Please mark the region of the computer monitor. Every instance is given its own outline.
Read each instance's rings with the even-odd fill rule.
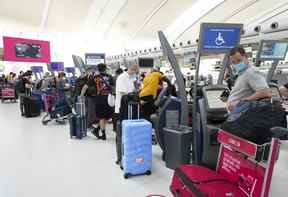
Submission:
[[[221,97],[222,92],[223,94],[223,89],[219,90],[206,90],[206,97],[208,105],[209,106],[207,106],[209,110],[218,109],[225,109],[226,107],[226,103],[225,103],[220,99]]]
[[[154,59],[152,58],[140,58],[138,59],[139,67],[142,68],[153,68],[154,66]]]
[[[278,61],[285,60],[285,59],[288,48],[288,43],[287,41],[267,40],[262,40],[260,44],[260,46],[258,54],[258,60],[267,61],[280,60]]]

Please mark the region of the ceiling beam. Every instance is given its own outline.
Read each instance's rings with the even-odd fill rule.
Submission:
[[[122,5],[119,9],[117,13],[114,18],[113,18],[111,22],[108,26],[104,32],[103,37],[104,39],[108,37],[111,30],[115,22],[122,12],[127,5],[128,4],[128,0],[125,0]]]
[[[130,41],[134,40],[135,38],[141,30],[143,30],[144,27],[152,20],[153,16],[155,16],[161,9],[162,8],[166,5],[169,0],[164,0],[159,3],[161,4],[158,4],[146,18],[144,21],[145,22],[141,25],[139,27],[133,34]]]
[[[43,32],[46,27],[48,19],[49,13],[49,11],[51,3],[52,0],[45,0],[44,4],[43,13],[42,11],[41,21],[40,25],[39,32]]]

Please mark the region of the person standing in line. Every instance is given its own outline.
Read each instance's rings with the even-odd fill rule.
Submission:
[[[106,73],[107,69],[107,68],[106,64],[99,64],[98,67],[99,75],[98,73],[95,77],[95,82],[97,94],[95,102],[96,112],[96,116],[99,121],[99,127],[92,131],[92,134],[96,136],[99,139],[106,140],[106,126],[110,118],[111,119],[113,115],[113,108],[109,106],[108,101],[108,97],[112,92],[114,84],[114,80],[112,76]],[[100,137],[99,131],[101,130],[102,135]]]
[[[117,121],[122,120],[123,118],[123,114],[120,115],[120,108],[124,106],[121,106],[122,97],[126,95],[135,91],[136,90],[135,83],[135,79],[137,78],[137,74],[139,71],[139,66],[135,64],[128,67],[128,70],[119,75],[116,81],[116,93],[115,106],[114,123],[113,121],[114,126],[114,130],[116,133],[116,147],[117,157],[116,164],[120,164],[121,160],[121,148],[119,148],[118,144],[121,144],[122,133],[121,130],[117,129]],[[121,109],[122,113],[124,112]]]
[[[93,133],[97,133],[97,131],[95,131],[97,128],[97,124],[98,122],[96,116],[96,105],[95,107],[97,92],[95,82],[94,73],[92,70],[86,77],[86,81],[82,88],[82,90],[80,95],[83,99],[84,97],[86,98],[87,114],[87,126],[89,130]]]
[[[23,97],[30,94],[30,92],[33,86],[32,77],[32,72],[28,71],[25,73],[24,73],[18,83],[20,83],[19,84],[16,90],[18,97],[19,95],[20,101],[20,106],[21,116],[24,116],[24,108]]]
[[[124,72],[120,75],[118,77],[116,81],[116,89],[115,108],[115,115],[114,113],[115,120],[115,124],[116,124],[118,120],[119,120],[119,116],[121,104],[121,100],[123,95],[126,95],[135,91],[135,86],[134,84],[136,76],[137,78],[137,74],[139,71],[139,66],[135,64],[130,66],[127,71]],[[116,125],[115,126],[114,124],[114,129],[116,129]]]

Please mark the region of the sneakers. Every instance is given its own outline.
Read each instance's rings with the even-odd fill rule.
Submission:
[[[91,133],[96,137],[98,138],[96,139],[100,139],[105,141],[107,138],[106,139],[106,134],[105,130],[101,130],[102,134],[102,136],[99,135],[100,127],[97,127],[93,129],[92,128]]]
[[[91,133],[98,139],[101,139],[99,135],[99,132],[100,128],[98,127],[93,129],[92,129]]]
[[[105,130],[101,130],[102,134],[103,135],[99,138],[105,141],[106,139],[106,134]]]

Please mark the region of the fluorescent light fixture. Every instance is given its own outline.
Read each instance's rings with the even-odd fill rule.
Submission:
[[[179,17],[164,31],[169,40],[174,41],[185,32],[194,24],[198,22],[201,18],[207,14],[212,10],[217,7],[225,1],[226,0],[198,0],[189,8]]]

